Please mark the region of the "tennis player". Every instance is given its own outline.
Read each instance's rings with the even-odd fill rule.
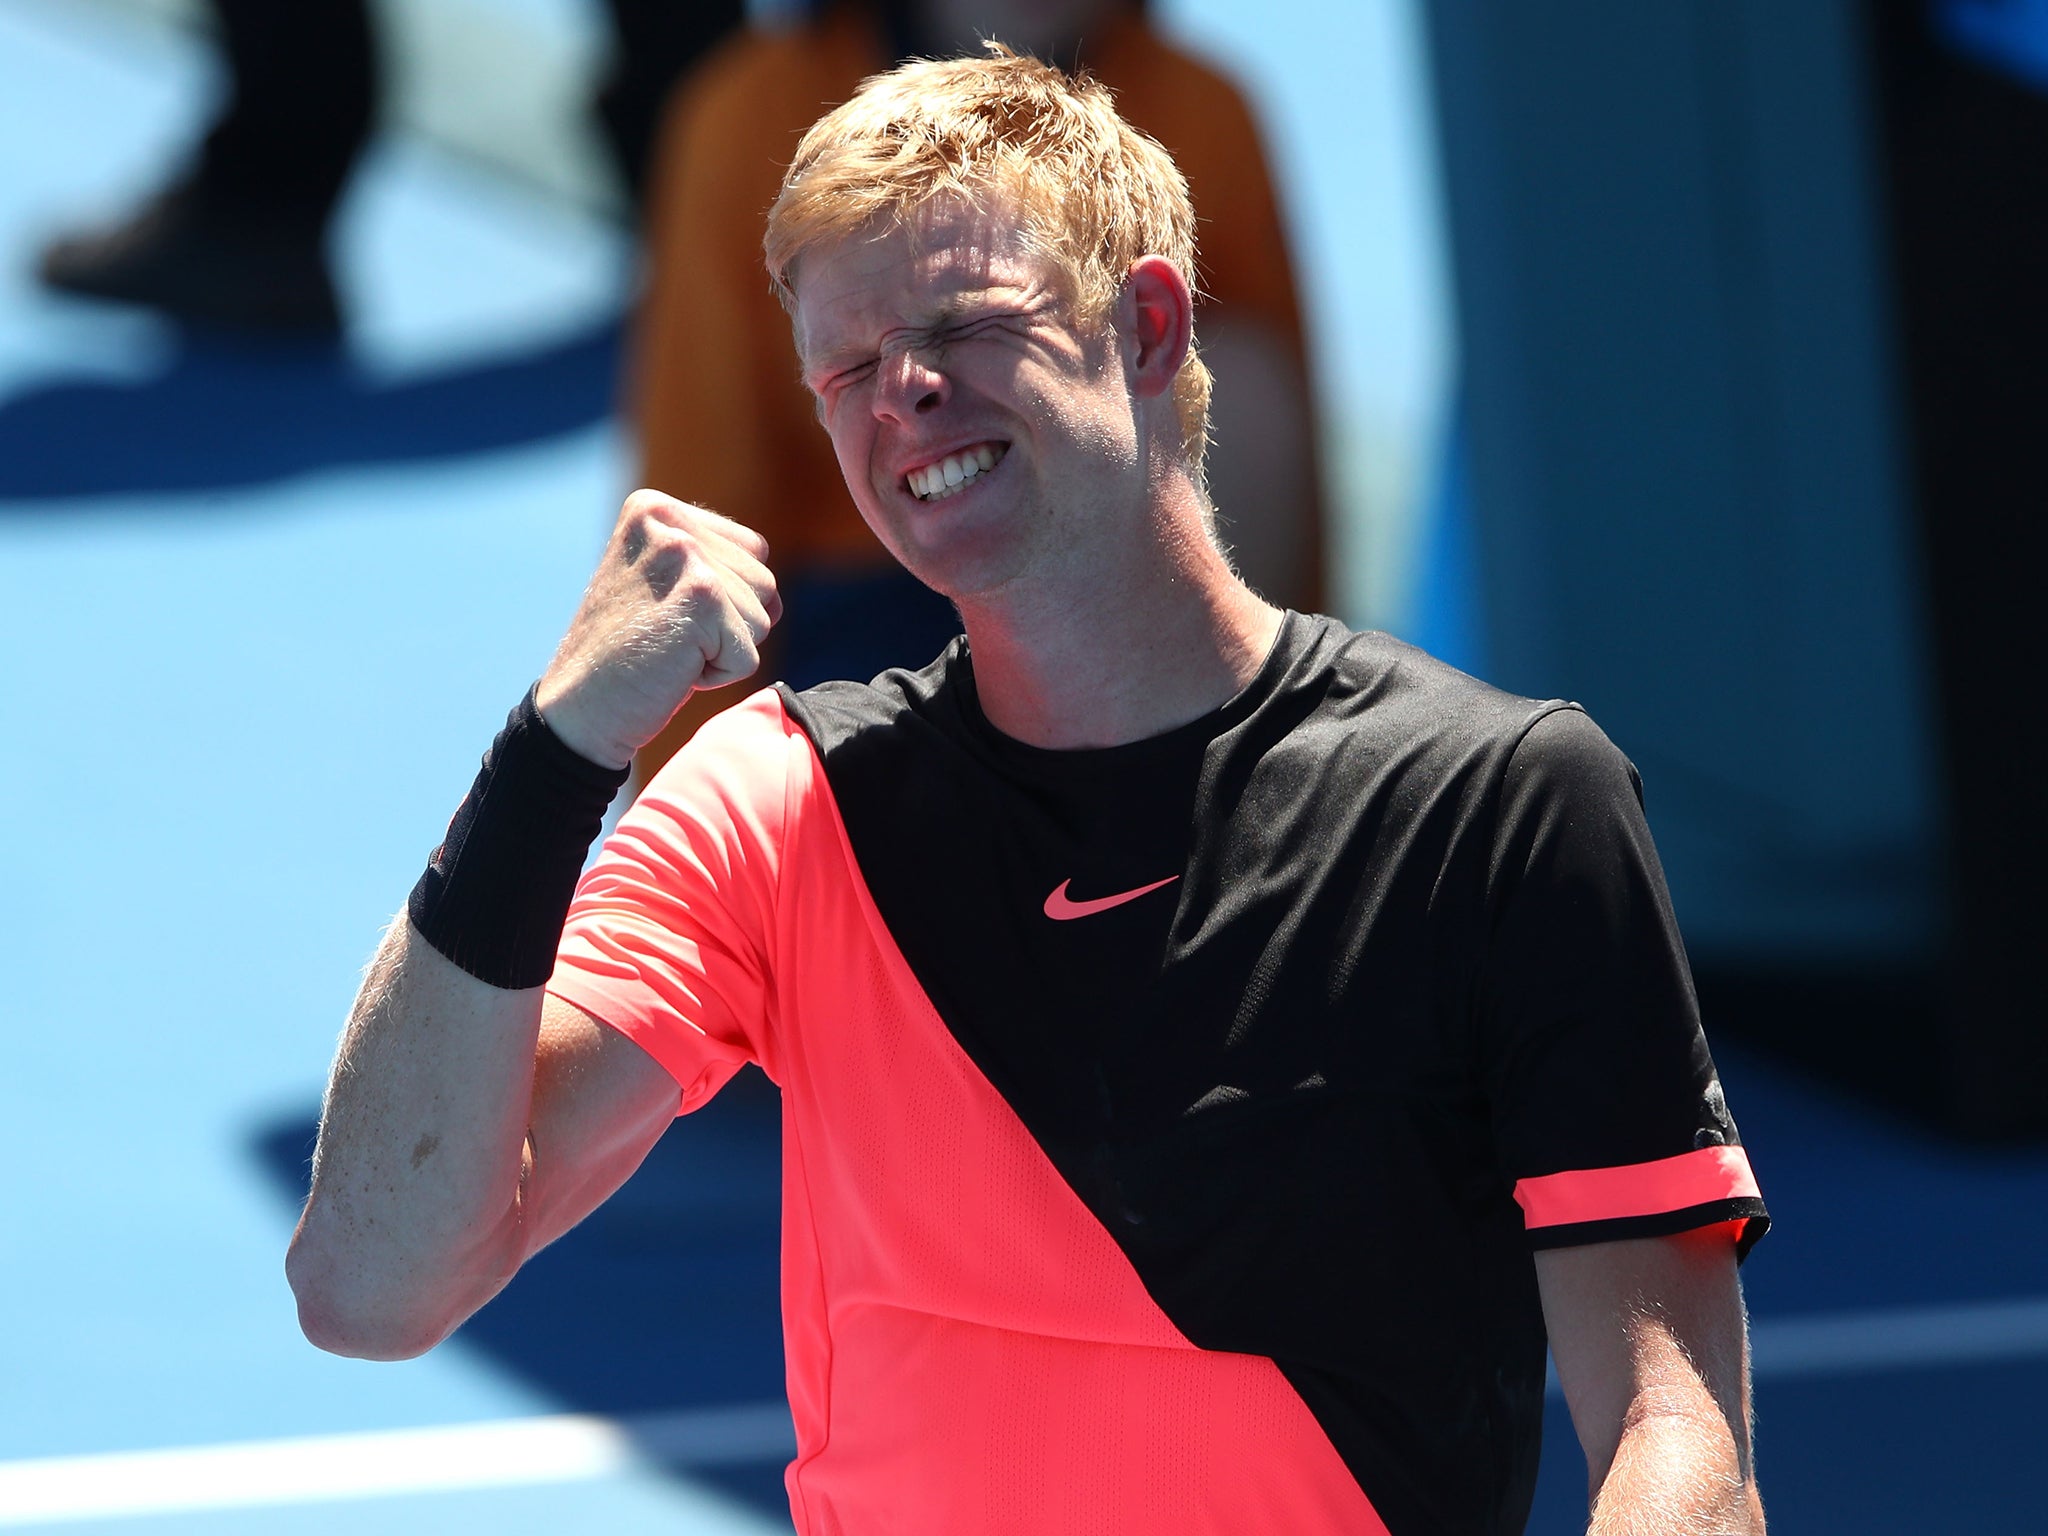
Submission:
[[[627,1178],[664,1129],[752,1061],[784,1092],[783,1306],[797,1453],[786,1479],[805,1536],[995,1533],[1514,1533],[1525,1524],[1536,1471],[1548,1341],[1586,1454],[1596,1532],[1759,1532],[1737,1262],[1768,1221],[1706,1047],[1633,769],[1575,705],[1505,696],[1391,639],[1271,606],[1239,580],[1215,539],[1203,475],[1208,379],[1191,332],[1196,220],[1177,169],[1092,83],[995,49],[880,75],[804,137],[767,223],[767,268],[792,314],[797,359],[858,509],[901,563],[956,604],[966,632],[923,671],[753,696],[709,725],[643,793],[579,885],[578,872],[626,766],[691,691],[746,678],[778,610],[770,552],[748,528],[648,490],[631,497],[557,656],[511,718],[370,970],[334,1064],[309,1202],[288,1262],[307,1335],[341,1354],[398,1359],[430,1349]],[[630,1327],[691,1329],[689,1296]]]

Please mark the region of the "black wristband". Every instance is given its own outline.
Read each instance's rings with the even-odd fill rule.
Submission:
[[[613,797],[630,774],[591,762],[561,741],[540,715],[530,689],[493,743],[470,790],[412,892],[407,908],[413,926],[436,950],[472,976],[505,990],[539,987],[548,979],[583,862]]]

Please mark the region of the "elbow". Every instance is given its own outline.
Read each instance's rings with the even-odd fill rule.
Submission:
[[[298,1319],[303,1335],[317,1348],[337,1356],[374,1361],[403,1361],[425,1354],[452,1329],[419,1326],[387,1315],[356,1311],[335,1304],[330,1297],[303,1291],[298,1294]]]
[[[456,1328],[462,1316],[372,1284],[361,1276],[351,1278],[346,1267],[316,1241],[308,1239],[303,1224],[286,1257],[286,1275],[296,1301],[298,1322],[307,1341],[324,1351],[349,1358],[382,1361],[407,1360],[425,1354]]]

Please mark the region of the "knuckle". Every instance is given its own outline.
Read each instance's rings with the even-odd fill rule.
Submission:
[[[691,552],[680,559],[674,584],[674,590],[679,601],[689,608],[706,608],[720,605],[725,595],[725,584],[717,567],[698,553]]]
[[[711,528],[729,542],[753,554],[764,555],[767,549],[767,541],[757,532],[746,524],[707,509],[698,509],[702,517]]]
[[[718,567],[699,550],[691,549],[681,555],[682,583],[692,595],[700,598],[714,596],[724,589]]]

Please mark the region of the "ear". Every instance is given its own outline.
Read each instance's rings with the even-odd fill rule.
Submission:
[[[1134,393],[1144,399],[1171,393],[1174,380],[1193,345],[1192,318],[1193,297],[1186,278],[1174,262],[1160,255],[1146,255],[1132,265],[1118,299],[1118,330],[1122,337]]]

